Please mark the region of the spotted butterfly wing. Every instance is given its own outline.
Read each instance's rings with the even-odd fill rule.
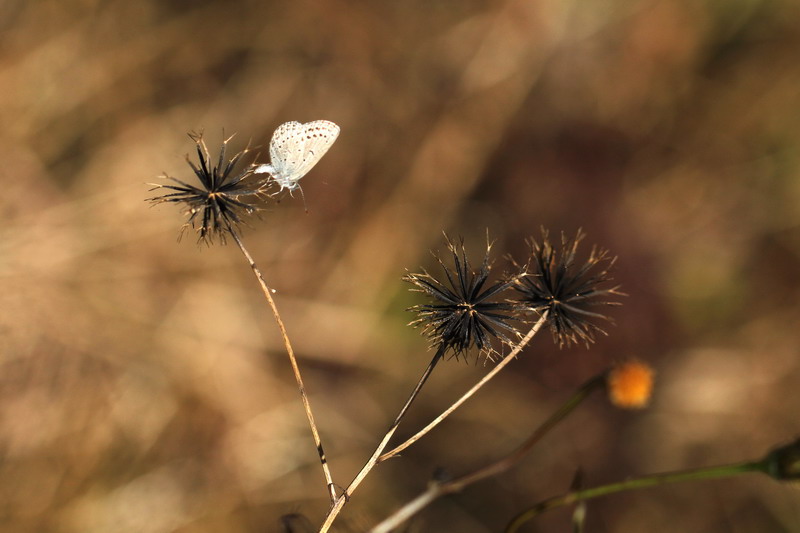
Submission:
[[[310,171],[327,152],[338,136],[340,130],[339,126],[332,122],[324,120],[320,120],[302,124],[294,121],[282,124],[275,131],[270,142],[270,165],[261,165],[254,172],[268,172],[281,189],[287,188],[291,191],[298,187],[298,181]]]

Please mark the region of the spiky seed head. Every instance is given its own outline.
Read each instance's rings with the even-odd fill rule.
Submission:
[[[527,262],[523,268],[528,274],[518,278],[514,286],[518,294],[517,301],[528,309],[538,313],[548,312],[547,321],[555,342],[561,347],[582,342],[588,346],[595,341],[595,334],[608,334],[598,323],[613,321],[605,315],[592,310],[599,306],[615,306],[621,304],[612,298],[625,295],[618,290],[619,286],[606,287],[613,279],[609,273],[616,260],[606,250],[593,247],[587,259],[581,262],[577,258],[578,246],[586,236],[580,229],[574,238],[568,238],[562,233],[560,247],[553,246],[547,230],[543,229],[541,242],[533,238],[528,239],[530,254]]]
[[[195,142],[199,165],[191,161],[187,154],[186,160],[201,184],[196,186],[165,174],[160,177],[172,183],[155,183],[150,191],[165,189],[169,192],[147,199],[154,204],[169,202],[183,205],[187,219],[181,230],[181,234],[191,226],[198,234],[198,242],[212,243],[215,236],[224,244],[227,234],[235,235],[246,216],[255,213],[259,208],[253,201],[265,197],[263,184],[246,179],[254,173],[251,165],[239,171],[235,170],[241,158],[250,151],[247,147],[229,159],[225,160],[227,147],[233,136],[228,137],[222,142],[217,163],[213,164],[202,133],[189,133],[190,138]]]
[[[500,298],[518,281],[518,275],[501,277],[491,283],[487,283],[491,272],[490,256],[491,244],[487,243],[487,250],[478,269],[473,270],[468,259],[462,237],[455,243],[445,236],[452,266],[448,265],[439,255],[433,254],[441,267],[443,276],[438,279],[424,270],[420,273],[409,273],[402,279],[414,285],[412,290],[425,293],[432,299],[431,303],[413,306],[408,310],[417,314],[417,319],[409,324],[421,327],[423,332],[442,353],[450,351],[453,356],[458,357],[473,349],[489,358],[498,353],[492,346],[492,339],[498,339],[503,343],[512,344],[512,337],[518,336],[513,315],[518,305]]]

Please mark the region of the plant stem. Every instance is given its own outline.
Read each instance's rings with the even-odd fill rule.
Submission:
[[[318,453],[325,478],[331,502],[335,502],[337,498],[336,491],[324,451],[319,433],[317,428],[297,361],[283,322],[269,288],[260,270],[238,235],[233,229],[229,228],[229,232],[233,237],[239,248],[247,260],[257,279],[264,295],[272,311],[282,337],[296,381]]]
[[[404,405],[396,417],[391,427],[393,428],[397,427],[415,399],[430,376],[434,368],[444,355],[445,349],[444,347],[440,346],[420,378],[417,384]]]
[[[385,454],[380,455],[397,429],[401,419],[416,396],[435,365],[443,354],[438,351],[429,365],[406,404],[401,410],[399,415],[370,458],[348,487],[334,504],[321,528],[319,533],[326,533],[349,498],[371,469],[379,463],[397,454],[415,442],[434,427],[440,423],[500,371],[505,366],[516,357],[539,330],[546,321],[548,312],[545,312],[511,352],[474,386],[449,408],[422,430],[396,448]]]
[[[420,378],[415,388],[399,412],[391,426],[378,445],[373,453],[346,489],[333,504],[323,524],[320,529],[320,533],[327,532],[345,504],[358,486],[377,463],[380,455],[399,426],[402,419],[430,376],[433,370],[444,354],[446,347],[440,346]]]
[[[744,473],[765,471],[763,461],[745,462],[673,472],[656,474],[651,475],[583,490],[571,491],[559,496],[545,500],[516,516],[506,528],[505,533],[516,533],[522,524],[551,509],[581,501],[629,490],[634,490],[671,483],[730,477]]]
[[[415,498],[406,504],[400,509],[371,529],[368,533],[388,533],[397,528],[441,496],[448,493],[443,491],[444,485],[435,482],[430,484],[426,490]]]
[[[564,419],[596,389],[605,385],[605,374],[601,374],[588,381],[577,390],[568,401],[564,404],[544,422],[518,447],[510,453],[494,462],[457,479],[445,482],[433,482],[428,486],[427,490],[409,502],[396,512],[373,528],[369,533],[387,533],[400,525],[440,497],[446,495],[459,492],[469,485],[506,471],[521,461],[540,440],[560,422]]]
[[[531,329],[507,356],[502,359],[499,363],[478,382],[447,409],[421,430],[398,446],[386,453],[380,456],[378,462],[382,462],[398,454],[418,440],[434,428],[457,409],[498,373],[515,358],[545,323],[547,318],[547,312],[546,310]]]

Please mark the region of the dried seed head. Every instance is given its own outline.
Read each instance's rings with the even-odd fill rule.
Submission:
[[[547,319],[554,341],[561,347],[584,342],[587,347],[594,341],[596,333],[607,334],[597,321],[613,322],[608,316],[589,310],[598,306],[613,306],[621,304],[609,298],[625,295],[617,290],[618,286],[603,288],[612,278],[609,271],[617,258],[611,258],[606,250],[593,248],[587,260],[579,263],[576,258],[578,246],[586,235],[579,230],[574,238],[569,239],[563,233],[559,250],[550,242],[547,231],[543,229],[541,243],[532,238],[528,241],[530,248],[530,256],[524,268],[528,275],[518,279],[514,286],[519,294],[517,301],[527,308],[541,314],[546,310],[548,314]]]
[[[498,298],[518,281],[518,276],[504,277],[487,286],[491,268],[489,260],[491,245],[487,245],[486,255],[477,271],[472,270],[465,251],[463,238],[456,245],[448,237],[447,244],[454,267],[449,267],[439,256],[435,255],[442,268],[444,279],[437,279],[424,270],[420,273],[409,273],[402,279],[416,286],[414,290],[425,293],[432,298],[433,303],[414,306],[408,309],[419,316],[410,325],[422,326],[422,330],[442,353],[449,350],[457,357],[474,348],[480,353],[490,358],[496,353],[492,346],[492,338],[508,344],[512,343],[511,336],[517,336],[516,326],[512,325],[514,311],[519,307],[515,304]]]
[[[148,199],[153,204],[168,202],[184,205],[187,218],[180,235],[190,226],[198,232],[198,241],[210,244],[215,236],[224,243],[227,234],[234,235],[246,216],[260,209],[249,200],[254,199],[264,199],[263,186],[246,180],[254,173],[251,166],[237,173],[235,169],[240,160],[250,150],[246,148],[226,161],[225,156],[228,143],[233,136],[227,138],[222,143],[217,164],[212,166],[211,158],[201,133],[189,133],[190,138],[195,142],[200,166],[195,165],[187,155],[186,159],[201,185],[195,186],[167,175],[160,176],[173,184],[154,184],[151,190],[164,189],[171,191]]]

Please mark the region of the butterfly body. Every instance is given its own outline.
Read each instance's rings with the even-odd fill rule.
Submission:
[[[274,182],[280,186],[280,190],[287,189],[291,192],[299,188],[299,180],[304,176],[314,167],[330,148],[338,136],[340,129],[335,123],[325,120],[319,120],[302,124],[294,121],[281,124],[275,131],[269,144],[270,164],[262,164],[255,168],[254,173],[268,173]]]

